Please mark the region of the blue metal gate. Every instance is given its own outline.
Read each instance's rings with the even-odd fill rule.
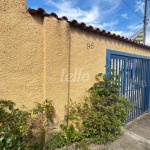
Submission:
[[[123,76],[120,78],[121,84],[122,82],[120,91],[122,95],[126,96],[130,100],[133,105],[133,111],[129,113],[128,117],[129,118],[125,121],[128,122],[136,118],[149,110],[149,100],[150,80],[150,59],[136,58],[137,57],[124,56],[112,54],[110,56],[110,67],[116,71],[116,74],[120,74]]]

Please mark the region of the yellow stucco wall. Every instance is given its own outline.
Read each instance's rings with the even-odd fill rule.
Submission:
[[[79,101],[85,94],[85,90],[90,88],[95,81],[95,75],[101,72],[105,73],[106,57],[106,49],[110,49],[134,54],[138,54],[146,56],[150,56],[150,50],[142,47],[94,33],[77,28],[71,27],[67,21],[65,20],[58,19],[52,16],[46,17],[42,17],[38,15],[30,15],[25,8],[26,4],[25,0],[1,0],[0,5],[0,78],[0,99],[9,99],[15,101],[19,106],[24,105],[30,108],[34,107],[34,102],[40,102],[46,99],[52,100],[56,111],[55,123],[58,125],[63,120],[66,113],[65,108],[68,104],[68,100]],[[94,44],[92,49],[87,49],[87,43]],[[70,83],[68,78],[70,75]]]
[[[64,20],[58,20],[54,17],[45,17],[44,20],[44,44],[45,64],[45,91],[45,99],[49,99],[53,100],[53,104],[55,108],[56,112],[55,124],[59,124],[64,118],[65,112],[66,114],[65,106],[67,106],[68,96],[68,82],[62,82],[61,77],[62,71],[64,67],[68,73],[69,69],[69,36],[70,38],[69,31],[69,27],[68,23]]]
[[[139,46],[118,40],[108,37],[90,32],[80,29],[73,27],[71,27],[71,57],[70,61],[71,67],[71,71],[74,75],[71,80],[70,87],[70,98],[74,101],[79,101],[84,98],[83,97],[85,94],[85,90],[87,90],[92,86],[95,81],[95,75],[96,75],[101,72],[105,74],[106,58],[106,49],[108,49],[135,54],[147,56],[150,56],[150,49],[143,48]],[[95,48],[91,49],[87,49],[87,43],[93,43]]]
[[[0,3],[0,99],[9,99],[15,101],[19,106],[24,105],[28,107],[33,107],[34,102],[43,100],[44,95],[43,92],[43,50],[42,52],[43,46],[43,38],[42,34],[43,30],[42,18],[38,16],[32,16],[27,12],[25,0],[1,0]]]

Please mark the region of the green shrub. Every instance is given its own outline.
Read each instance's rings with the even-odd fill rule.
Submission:
[[[84,140],[84,136],[82,135],[83,134],[75,130],[74,126],[72,124],[68,125],[61,124],[60,127],[64,132],[64,136],[66,140],[66,145],[68,145],[74,142],[76,142]]]
[[[0,149],[4,150],[7,149],[5,150],[25,149],[23,148],[29,149],[29,144],[30,146],[29,140],[32,136],[32,134],[27,121],[28,117],[30,114],[26,111],[20,111],[19,109],[15,109],[14,107],[14,103],[9,100],[1,100],[0,103]]]
[[[37,103],[35,108],[29,111],[24,111],[14,107],[15,103],[9,100],[1,100],[0,103],[0,149],[3,150],[30,150],[35,149],[39,150],[43,149],[45,142],[45,126],[48,125],[48,120],[52,121],[52,118],[54,114],[54,109],[51,101],[45,101],[41,104]]]
[[[62,132],[52,132],[54,133],[50,133],[49,136],[49,137],[45,145],[47,145],[45,147],[49,149],[50,150],[51,150],[62,147],[67,145],[67,142],[65,137]]]
[[[86,96],[82,102],[78,103],[70,101],[69,113],[67,117],[70,121],[75,127],[76,130],[80,133],[86,138],[91,138],[93,143],[105,143],[109,141],[113,141],[116,137],[122,134],[121,128],[123,125],[124,119],[125,121],[129,113],[127,112],[131,110],[131,105],[128,99],[122,96],[120,96],[120,87],[121,83],[120,80],[121,76],[116,74],[115,74],[114,70],[109,70],[109,74],[107,77],[106,75],[101,73],[96,76],[97,82],[90,88],[88,92],[88,96]]]
[[[107,76],[101,73],[96,76],[97,81],[87,92],[87,96],[79,103],[74,102],[70,101],[69,112],[66,118],[69,119],[69,124],[61,124],[60,127],[62,130],[62,132],[53,132],[48,135],[48,140],[49,141],[45,142],[45,127],[47,126],[51,127],[51,123],[53,123],[54,114],[55,114],[54,108],[52,105],[52,101],[45,100],[42,104],[37,102],[35,108],[29,111],[24,111],[14,107],[15,103],[9,100],[1,100],[0,103],[0,150],[37,150],[48,149],[52,150],[63,146],[67,146],[75,142],[77,148],[80,147],[85,150],[88,150],[87,144],[90,144],[91,142],[100,144],[101,143],[105,143],[109,141],[113,141],[116,137],[122,134],[121,128],[128,115],[128,112],[131,111],[131,105],[128,99],[120,95],[121,76],[116,74],[115,74],[114,70],[109,70],[109,75]]]

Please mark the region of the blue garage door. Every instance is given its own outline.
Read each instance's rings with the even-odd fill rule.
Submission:
[[[128,114],[128,119],[125,121],[128,122],[136,118],[149,110],[149,95],[150,89],[150,59],[143,58],[137,57],[126,56],[113,54],[110,54],[110,68],[115,70],[116,72],[116,74],[120,74],[123,76],[119,79],[122,83],[120,91],[121,95],[127,96],[133,105],[133,111]]]

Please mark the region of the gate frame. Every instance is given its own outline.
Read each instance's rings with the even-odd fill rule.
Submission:
[[[143,55],[134,54],[125,52],[115,51],[117,50],[106,49],[106,67],[110,67],[111,59],[110,58],[112,57],[109,57],[113,54],[114,55],[124,56],[129,57],[133,57],[143,59],[149,59],[150,61],[150,57],[146,56],[141,56]],[[149,95],[148,98],[149,96],[149,101],[148,112],[150,112],[150,93],[149,91]],[[107,68],[106,69],[106,75],[108,75]],[[148,83],[149,86],[150,84],[150,83]],[[150,92],[150,87],[149,90]],[[148,81],[150,82],[150,80]]]

